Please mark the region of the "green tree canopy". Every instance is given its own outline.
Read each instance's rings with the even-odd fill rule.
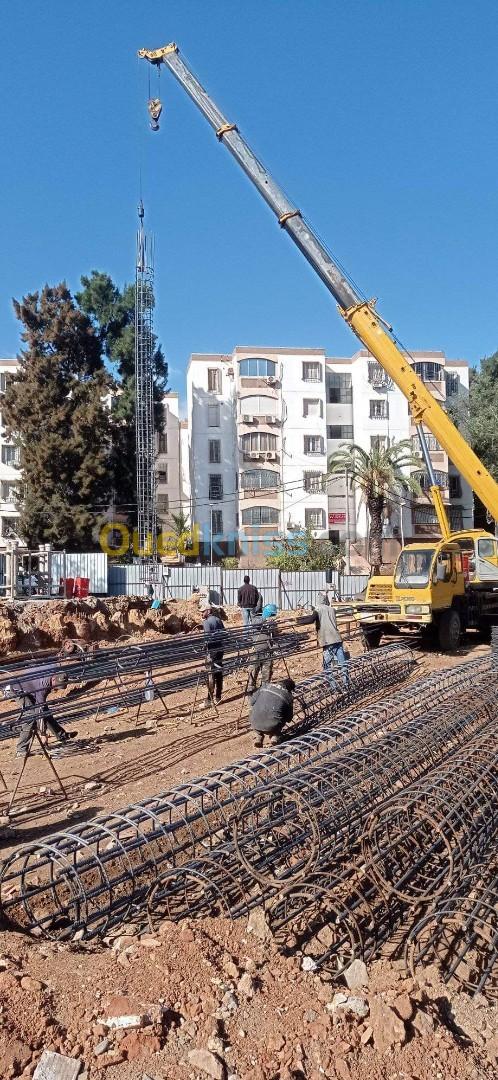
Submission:
[[[116,396],[113,414],[113,435],[111,469],[115,502],[124,506],[136,503],[135,410],[135,292],[134,285],[125,285],[121,291],[108,274],[94,270],[89,276],[82,276],[81,281],[83,289],[75,295],[80,308],[91,320],[103,353],[110,364],[119,392]],[[162,403],[167,383],[168,367],[162,349],[156,342],[153,359],[155,416],[156,430],[160,429],[163,414]]]
[[[383,511],[390,498],[405,492],[411,492],[417,495],[421,494],[420,485],[416,479],[402,470],[409,468],[420,468],[420,459],[414,456],[411,444],[407,439],[383,449],[372,449],[370,454],[357,444],[343,443],[330,457],[328,463],[329,475],[343,474],[347,471],[351,485],[359,487],[367,507],[370,519],[369,548],[369,558],[373,573],[379,573],[382,562]]]
[[[342,560],[342,553],[340,548],[325,540],[318,540],[314,538],[312,530],[307,529],[301,532],[280,538],[274,542],[272,553],[268,556],[266,561],[268,566],[286,572],[309,570],[325,570],[333,568],[338,568]]]
[[[108,500],[109,488],[109,415],[104,402],[112,381],[103,364],[100,343],[89,318],[78,309],[66,285],[62,283],[13,301],[15,313],[23,327],[21,338],[24,346],[19,358],[19,370],[9,379],[2,405],[3,419],[7,435],[13,437],[19,448],[21,476],[18,498],[21,535],[31,547],[48,542],[75,550],[85,548],[93,543],[92,535]]]

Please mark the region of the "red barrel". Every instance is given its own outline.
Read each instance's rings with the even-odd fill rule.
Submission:
[[[69,598],[73,597],[74,593],[75,579],[67,577],[64,584],[64,578],[61,577],[59,587],[59,595]]]
[[[81,598],[88,597],[89,593],[90,579],[81,577],[76,577],[74,584],[74,596]]]

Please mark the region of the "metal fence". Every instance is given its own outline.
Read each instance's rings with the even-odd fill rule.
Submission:
[[[265,603],[275,603],[280,610],[293,610],[313,604],[319,591],[330,590],[335,599],[349,599],[362,593],[368,583],[368,575],[343,575],[336,571],[306,571],[287,573],[275,569],[227,570],[217,566],[185,565],[177,567],[163,567],[162,578],[155,588],[156,595],[165,598],[186,599],[191,596],[193,589],[206,588],[213,602],[233,606],[237,606],[237,593],[245,574],[249,575],[252,582],[261,593]],[[121,565],[110,563],[108,569],[108,593],[113,596],[124,595],[147,596],[147,585],[141,582],[138,565]]]

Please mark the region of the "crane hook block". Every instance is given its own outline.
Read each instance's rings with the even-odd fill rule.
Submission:
[[[147,108],[151,119],[150,122],[150,126],[153,131],[159,131],[159,124],[158,122],[161,115],[163,106],[159,98],[152,98],[154,99],[149,99]]]

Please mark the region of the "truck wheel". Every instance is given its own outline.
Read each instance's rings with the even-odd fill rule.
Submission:
[[[376,648],[379,646],[383,632],[382,628],[376,627],[367,631],[364,627],[363,631],[365,643],[367,650],[371,650]]]
[[[454,652],[458,647],[460,641],[461,631],[461,621],[458,612],[453,609],[444,612],[439,620],[438,631],[438,639],[441,650],[445,652]]]

